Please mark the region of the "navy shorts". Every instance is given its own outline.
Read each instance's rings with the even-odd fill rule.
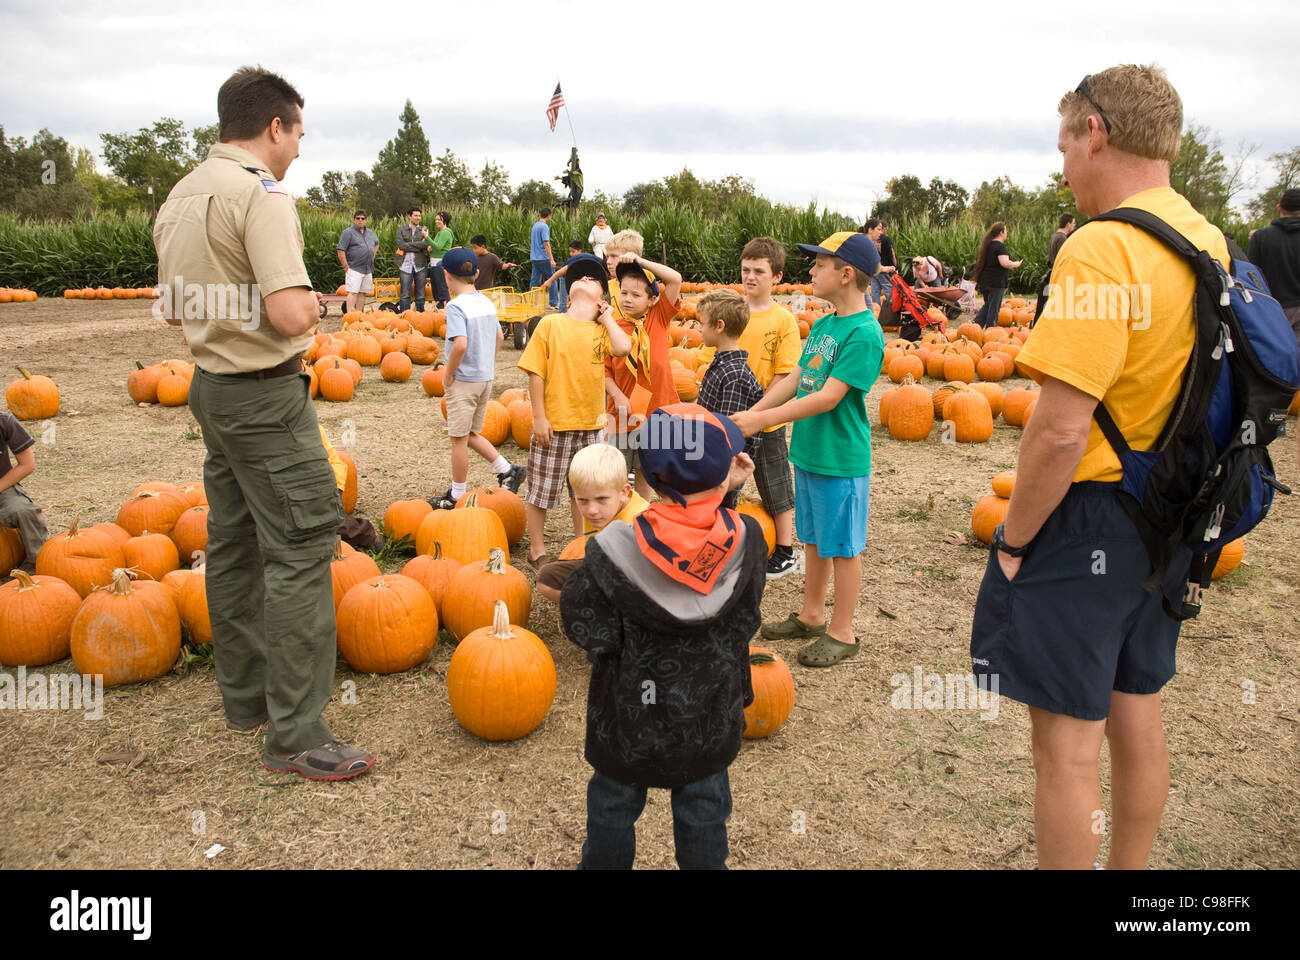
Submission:
[[[1116,498],[1118,483],[1075,483],[1045,523],[1013,581],[1008,582],[992,548],[975,607],[971,643],[972,667],[977,679],[1003,696],[1055,713],[1092,721],[1108,717],[1112,692],[1147,695],[1159,692],[1175,673],[1175,649],[1181,624],[1164,614],[1162,595],[1175,605],[1182,595],[1190,552],[1179,552],[1162,586],[1148,593],[1141,588],[1151,569],[1148,554],[1131,519]]]

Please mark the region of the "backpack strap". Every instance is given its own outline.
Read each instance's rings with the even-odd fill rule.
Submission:
[[[1089,222],[1096,220],[1122,222],[1138,227],[1155,236],[1180,255],[1189,260],[1196,260],[1200,251],[1189,240],[1158,217],[1144,210],[1126,207],[1118,207],[1092,218]]]

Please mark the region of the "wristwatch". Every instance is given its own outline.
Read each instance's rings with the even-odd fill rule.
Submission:
[[[1007,553],[1011,557],[1021,557],[1028,553],[1033,543],[1033,539],[1019,547],[1013,547],[1007,544],[1004,537],[1004,525],[1000,524],[995,528],[991,545],[993,549]]]

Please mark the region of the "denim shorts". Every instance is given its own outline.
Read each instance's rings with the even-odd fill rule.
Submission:
[[[1145,695],[1159,692],[1175,673],[1175,649],[1181,624],[1164,614],[1163,597],[1176,604],[1181,598],[1190,551],[1180,550],[1160,586],[1148,593],[1141,588],[1151,569],[1147,551],[1131,519],[1116,497],[1117,483],[1074,483],[1056,510],[1049,516],[1012,582],[1007,580],[992,548],[975,607],[971,643],[972,664],[977,680],[1004,696],[1052,712],[1094,722],[1108,717],[1112,692]]]
[[[865,549],[867,529],[870,476],[842,477],[812,473],[794,465],[796,535],[801,542],[814,546],[821,558],[856,557]]]

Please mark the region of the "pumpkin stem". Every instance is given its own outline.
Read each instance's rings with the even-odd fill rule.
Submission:
[[[75,515],[66,536],[70,538],[77,535],[78,531],[78,521]]]
[[[17,580],[18,584],[17,591],[22,592],[39,586],[22,568],[17,568],[10,571],[10,576]]]
[[[775,662],[776,658],[773,654],[764,652],[754,652],[749,655],[749,661],[751,665]]]
[[[146,369],[143,366],[140,361],[136,360],[137,361],[134,361],[137,369],[140,370]]]
[[[121,596],[130,595],[133,591],[131,577],[131,571],[127,568],[115,568],[112,572],[112,585],[102,585],[94,588],[98,590],[103,589],[110,590],[114,595]]]
[[[18,366],[17,369],[24,378],[30,380],[31,376],[29,372],[24,368],[22,366]]]
[[[476,491],[467,495],[464,505],[466,508],[478,506],[478,495]]]
[[[433,551],[431,555],[433,560],[438,560],[442,558],[442,550],[440,541],[435,541],[433,545]]]
[[[492,636],[497,639],[505,640],[514,637],[509,620],[508,608],[505,601],[498,599],[494,604],[492,631]],[[494,553],[500,553],[500,549],[494,549]]]
[[[504,553],[500,548],[493,547],[490,550],[489,560],[484,563],[484,570],[492,574],[504,574],[506,569],[506,565]]]
[[[343,559],[343,554],[341,549],[342,543],[341,537],[336,537],[336,543],[332,557],[333,562]]]

